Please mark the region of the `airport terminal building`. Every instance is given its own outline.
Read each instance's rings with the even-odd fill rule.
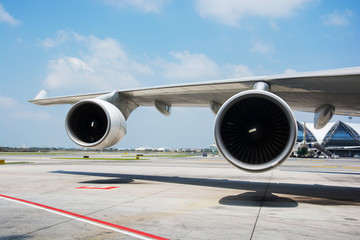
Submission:
[[[315,129],[313,123],[306,123],[306,141],[309,143],[314,143],[316,142],[331,152],[342,157],[352,157],[357,154],[360,154],[360,124],[350,123],[345,123],[341,121],[329,123],[322,129]],[[304,124],[297,121],[298,131],[297,142],[301,142],[303,139]]]

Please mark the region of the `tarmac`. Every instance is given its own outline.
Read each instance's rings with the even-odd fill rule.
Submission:
[[[0,166],[0,239],[194,239],[237,239],[360,239],[360,159],[289,159],[281,166],[271,171],[263,173],[248,173],[235,168],[221,157],[204,157],[200,156],[178,157],[171,155],[146,154],[138,160],[102,160],[93,158],[136,158],[133,154],[92,153],[84,153],[29,155],[0,155],[0,159],[5,159],[7,164]],[[83,155],[89,155],[89,159],[83,159]]]

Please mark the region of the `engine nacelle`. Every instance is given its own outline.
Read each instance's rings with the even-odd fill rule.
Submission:
[[[90,99],[88,100],[84,100],[77,103],[71,108],[66,118],[66,130],[69,137],[77,144],[83,147],[90,148],[105,148],[113,146],[121,140],[126,135],[126,121],[123,115],[117,107],[106,101],[99,99]]]
[[[231,163],[237,167],[244,170],[254,172],[259,172],[266,171],[278,166],[286,160],[291,153],[296,142],[297,130],[297,126],[295,118],[289,106],[281,98],[270,92],[257,90],[248,90],[235,95],[226,101],[220,109],[217,115],[215,123],[215,139],[220,152]]]

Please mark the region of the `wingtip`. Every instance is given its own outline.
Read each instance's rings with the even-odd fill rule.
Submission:
[[[40,90],[40,91],[35,97],[33,100],[43,99],[47,98],[48,92],[47,90],[44,89]]]

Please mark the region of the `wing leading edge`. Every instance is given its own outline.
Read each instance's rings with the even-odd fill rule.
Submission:
[[[300,73],[233,79],[189,84],[171,85],[167,86],[143,88],[120,91],[116,92],[139,106],[154,106],[154,101],[159,101],[172,106],[189,107],[208,107],[211,102],[216,102],[221,105],[232,96],[240,92],[251,89],[254,83],[260,81],[267,82],[271,88],[271,92],[281,97],[294,110],[312,112],[319,107],[325,104],[332,104],[335,108],[335,114],[343,114],[347,115],[360,116],[360,67],[349,68],[302,73]],[[98,93],[39,99],[28,100],[32,103],[40,105],[73,104],[82,100],[96,98],[111,92]]]

